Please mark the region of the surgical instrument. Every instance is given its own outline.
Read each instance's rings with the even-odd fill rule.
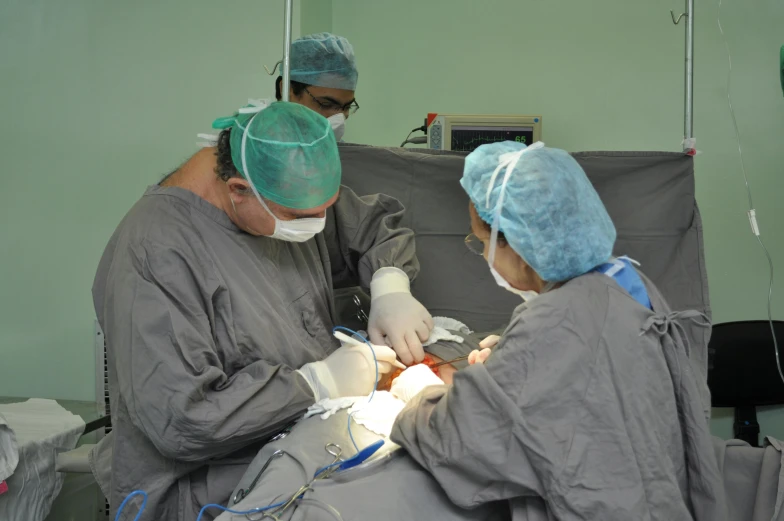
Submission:
[[[242,489],[236,493],[232,499],[234,504],[236,504],[247,496],[257,483],[263,473],[270,464],[272,460],[277,458],[285,454],[283,450],[276,450],[270,457],[256,476],[255,478],[247,489]],[[297,422],[296,421],[290,423],[279,433],[270,438],[266,443],[269,443],[280,440],[286,437]]]
[[[319,470],[316,474],[317,476],[335,466],[336,468],[329,473],[330,476],[332,473],[350,469],[363,463],[379,450],[384,445],[385,441],[382,439],[366,447],[353,456],[345,460],[341,461],[338,465],[332,464]],[[321,477],[328,477],[325,475]]]
[[[468,359],[469,355],[465,355],[450,360],[439,362],[428,367],[432,368],[431,369],[439,367],[445,365],[452,364],[458,362],[463,361]]]
[[[256,518],[250,516],[253,514],[245,514],[245,517],[251,521],[260,521],[267,519],[278,521],[288,508],[308,491],[314,482],[319,479],[323,479],[329,476],[339,468],[338,464],[341,463],[342,448],[338,445],[334,443],[329,443],[325,446],[325,450],[334,457],[333,462],[318,470],[312,479],[307,483],[301,487],[280,506],[274,510],[269,512],[261,512],[261,517]]]
[[[366,326],[370,320],[368,316],[362,307],[361,301],[357,295],[353,295],[353,301],[357,308],[356,318]]]
[[[273,511],[269,512],[258,512],[263,515],[257,519],[250,516],[253,514],[246,514],[246,518],[252,521],[260,521],[266,519],[278,521],[285,511],[308,491],[316,480],[325,479],[334,473],[356,467],[364,462],[379,450],[384,444],[385,440],[379,440],[363,449],[353,456],[345,460],[341,460],[342,448],[338,445],[334,443],[330,443],[325,446],[325,450],[334,457],[333,462],[317,470],[312,480],[301,487],[287,500],[279,507]]]
[[[366,341],[360,341],[353,338],[339,331],[334,331],[333,336],[345,344],[351,346],[361,345],[366,344],[372,348],[372,344],[370,344]],[[395,360],[392,365],[401,369],[405,369],[405,366],[399,361]]]
[[[286,453],[282,450],[276,450],[267,460],[255,477],[248,488],[239,490],[233,497],[233,503],[236,504],[248,496],[272,461],[284,455]]]

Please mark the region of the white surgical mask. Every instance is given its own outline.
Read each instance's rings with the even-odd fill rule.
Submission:
[[[489,206],[490,197],[497,176],[504,167],[506,168],[501,187],[501,189],[494,213],[491,229],[491,237],[488,258],[488,264],[492,275],[498,285],[504,289],[520,296],[525,302],[529,302],[540,294],[532,290],[520,290],[513,287],[498,272],[494,267],[495,254],[497,246],[497,242],[501,212],[506,185],[510,176],[523,154],[529,151],[544,147],[544,143],[538,142],[518,152],[501,155],[498,166],[491,177],[486,196],[486,206]]]
[[[259,201],[275,222],[274,233],[269,237],[290,242],[306,242],[325,229],[326,217],[320,218],[308,218],[296,219],[289,221],[283,221],[273,214],[262,198],[251,180],[247,179],[254,193]],[[258,114],[257,112],[247,124],[244,131],[241,146],[241,154],[242,164],[244,172],[248,172],[246,157],[246,145],[248,129],[250,128],[253,120]]]
[[[517,289],[511,286],[498,272],[491,264],[490,266],[490,270],[497,284],[504,289],[510,292],[518,295],[526,302],[528,302],[539,295],[539,293],[535,291],[531,290],[526,291]]]
[[[273,214],[263,200],[264,199],[258,198],[265,209],[275,221],[275,226],[274,233],[269,237],[290,242],[306,242],[325,229],[326,217],[318,218],[303,218],[287,221],[281,220]]]
[[[343,137],[345,130],[345,124],[346,120],[345,116],[342,112],[332,115],[328,119],[335,135],[336,141],[341,141]]]

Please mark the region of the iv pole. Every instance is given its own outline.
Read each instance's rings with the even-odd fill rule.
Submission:
[[[282,67],[282,80],[281,91],[282,101],[289,101],[290,85],[290,51],[292,35],[292,22],[293,0],[284,0],[284,41]]]
[[[685,0],[686,4],[686,12],[676,18],[674,12],[670,11],[673,23],[677,26],[683,17],[687,18],[686,28],[685,71],[685,86],[684,129],[684,134],[683,149],[684,153],[692,156],[696,154],[696,144],[693,135],[693,88],[694,66],[694,0]]]

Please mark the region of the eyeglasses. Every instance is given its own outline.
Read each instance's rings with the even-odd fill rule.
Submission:
[[[355,99],[349,103],[344,105],[329,97],[315,97],[306,87],[304,90],[322,110],[334,113],[348,112],[351,114],[355,113],[360,107]]]
[[[485,246],[483,242],[477,237],[473,233],[466,236],[464,241],[468,249],[473,253],[479,255],[483,255]]]

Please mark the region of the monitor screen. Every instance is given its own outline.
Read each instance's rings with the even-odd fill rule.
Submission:
[[[474,150],[479,146],[485,144],[506,141],[514,141],[529,145],[533,143],[534,127],[516,126],[499,127],[497,126],[461,126],[453,125],[451,128],[451,150],[458,151],[470,152]]]

